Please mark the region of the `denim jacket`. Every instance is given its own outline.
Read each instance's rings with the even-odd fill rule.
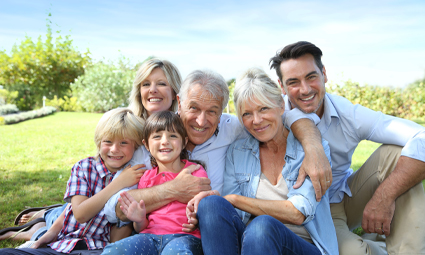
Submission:
[[[288,199],[306,218],[302,224],[306,229],[310,235],[315,245],[318,247],[322,254],[338,254],[338,247],[336,234],[330,210],[328,192],[325,193],[320,202],[316,202],[315,192],[311,180],[307,177],[301,187],[297,189],[293,188],[298,176],[299,170],[305,155],[302,147],[300,143],[294,136],[292,132],[290,132],[287,139],[287,145],[285,159],[286,163],[282,170],[282,175],[285,180],[289,190]],[[234,194],[255,198],[260,179],[261,171],[259,148],[259,142],[251,134],[248,138],[242,139],[235,142],[230,146],[227,152],[226,165],[224,176],[224,180],[223,195]],[[249,213],[237,209],[242,221],[246,224],[251,216]],[[330,161],[330,150],[327,142],[322,139],[322,144],[329,161]]]

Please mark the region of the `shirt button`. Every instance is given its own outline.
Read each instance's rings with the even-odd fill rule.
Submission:
[[[165,175],[163,172],[162,176],[164,177]]]

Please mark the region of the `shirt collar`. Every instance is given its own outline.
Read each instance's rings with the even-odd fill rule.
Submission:
[[[103,178],[108,175],[112,174],[106,167],[101,157],[99,156],[97,160],[95,160],[95,168],[96,170],[99,174],[101,178]]]

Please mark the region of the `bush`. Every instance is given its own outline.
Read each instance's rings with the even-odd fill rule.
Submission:
[[[4,115],[8,114],[15,113],[19,112],[19,110],[16,105],[10,104],[6,104],[8,105],[4,105],[0,106],[0,115]]]
[[[128,105],[128,97],[131,90],[133,81],[135,76],[135,70],[130,67],[127,60],[122,57],[116,65],[112,62],[99,62],[87,68],[84,74],[77,79],[71,85],[72,92],[73,96],[77,98],[79,103],[85,111],[92,112],[104,112],[122,106]]]
[[[51,106],[49,106],[36,110],[30,111],[12,115],[5,116],[3,117],[4,121],[3,125],[4,124],[12,124],[20,122],[26,120],[44,116],[52,114],[56,112],[56,108]]]
[[[62,98],[58,99],[55,95],[54,98],[50,100],[46,98],[46,106],[51,106],[55,107],[57,111],[62,111],[75,112],[82,111],[83,109],[81,105],[78,101],[76,97],[69,97],[65,96]]]
[[[0,89],[0,105],[9,104],[14,104],[16,101],[17,96],[18,98],[18,91],[9,91],[5,89]]]

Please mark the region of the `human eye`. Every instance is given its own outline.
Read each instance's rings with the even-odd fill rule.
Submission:
[[[260,112],[268,110],[270,108],[268,107],[263,107],[259,110],[262,111]]]
[[[316,78],[317,76],[318,75],[314,74],[307,77],[308,80],[312,80]]]
[[[246,112],[242,114],[242,117],[247,117],[251,114],[247,112]]]
[[[158,81],[158,85],[164,86],[168,86],[169,85],[165,82],[161,82],[163,81],[159,82]]]
[[[146,82],[144,82],[143,84],[142,82],[142,87],[146,87],[150,86],[150,83]]]

